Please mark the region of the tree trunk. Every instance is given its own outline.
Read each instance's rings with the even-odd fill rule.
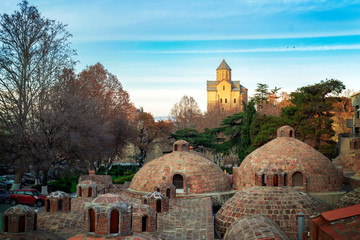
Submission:
[[[42,186],[41,193],[45,195],[49,194],[48,193],[47,185],[48,177],[48,171],[50,170],[46,169],[43,169],[42,173],[43,172]]]
[[[25,172],[25,169],[23,165],[19,164],[18,168],[17,169],[15,179],[13,184],[10,190],[12,190],[19,189],[21,186],[22,178]]]

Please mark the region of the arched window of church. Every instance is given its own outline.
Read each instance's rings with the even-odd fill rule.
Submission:
[[[236,99],[234,97],[234,103],[236,103]]]
[[[220,103],[222,103],[222,97],[220,100]]]
[[[223,86],[223,90],[225,91],[225,86]]]
[[[225,99],[225,103],[227,103],[227,99]]]

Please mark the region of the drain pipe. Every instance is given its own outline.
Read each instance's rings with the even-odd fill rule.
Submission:
[[[304,225],[304,218],[305,214],[301,212],[297,214],[298,222],[298,240],[302,240],[303,239]]]

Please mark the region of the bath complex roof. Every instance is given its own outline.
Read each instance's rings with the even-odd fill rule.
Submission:
[[[294,138],[294,131],[290,126],[285,126],[278,129],[278,137],[252,152],[244,159],[239,168],[235,168],[234,173],[234,189],[241,189],[245,187],[250,187],[255,185],[255,174],[261,169],[265,169],[270,166],[282,169],[286,173],[285,184],[292,186],[292,175],[297,172],[304,176],[304,190],[311,192],[320,192],[339,191],[342,187],[342,173],[333,165],[331,161],[322,154],[307,144]]]
[[[300,192],[293,188],[289,187],[265,187],[255,186],[238,192],[221,207],[215,217],[215,230],[219,237],[223,237],[230,225],[239,218],[256,214],[263,214],[274,221],[287,235],[291,239],[296,239],[297,227],[297,214],[301,212],[305,214],[305,225],[307,230],[309,230],[309,226],[308,221],[310,216],[328,209],[328,206],[327,206],[304,193]]]
[[[127,201],[120,195],[118,194],[106,193],[108,194],[103,194],[95,198],[92,202],[92,203],[107,204],[114,204],[119,202],[123,202]]]

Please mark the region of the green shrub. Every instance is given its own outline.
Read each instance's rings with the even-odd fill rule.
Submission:
[[[114,184],[123,184],[128,181],[131,181],[135,174],[134,172],[133,174],[122,176],[119,177],[113,180]]]

